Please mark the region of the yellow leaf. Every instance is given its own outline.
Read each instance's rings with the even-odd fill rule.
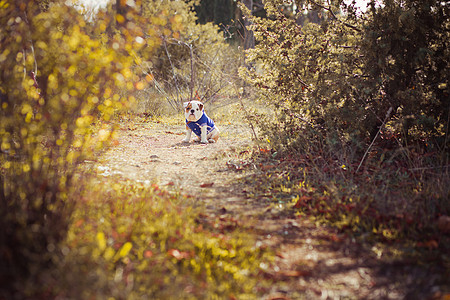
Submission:
[[[152,74],[147,74],[145,78],[146,78],[147,82],[152,82],[154,77],[153,76]]]
[[[98,136],[100,141],[105,141],[109,138],[110,134],[110,132],[109,131],[105,129],[100,129],[102,130],[99,130]]]
[[[119,252],[119,256],[121,257],[125,257],[129,252],[132,248],[132,244],[130,242],[126,242],[122,247]]]
[[[184,20],[183,19],[181,15],[175,15],[172,20],[172,21],[176,23],[180,23]]]
[[[137,82],[135,86],[137,90],[143,90],[145,87],[145,83],[142,81],[138,81],[140,82]]]
[[[119,14],[117,14],[116,17],[117,22],[121,24],[124,23],[125,19],[124,16],[123,16]]]
[[[115,251],[110,247],[108,247],[105,252],[104,254],[104,258],[107,260],[109,260],[115,255]]]
[[[106,248],[106,241],[105,236],[103,232],[99,232],[96,237],[99,249],[102,251]]]
[[[31,168],[30,165],[26,164],[23,166],[23,171],[25,172],[29,172]]]

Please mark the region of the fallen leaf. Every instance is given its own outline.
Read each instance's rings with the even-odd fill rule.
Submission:
[[[339,237],[337,234],[333,234],[329,236],[329,239],[334,242],[342,242],[342,237]]]
[[[207,188],[212,187],[214,183],[212,182],[210,183],[204,183],[199,186],[202,188]]]
[[[266,171],[273,168],[275,167],[272,165],[262,165],[261,163],[260,167],[261,171]]]
[[[79,220],[75,223],[75,227],[79,227],[85,222],[83,221],[85,220],[81,219]]]
[[[187,252],[180,251],[176,249],[171,249],[167,251],[170,256],[172,256],[178,260],[185,259],[185,258],[189,258],[189,253]]]
[[[417,243],[417,246],[420,247],[429,248],[430,250],[433,249],[438,248],[439,246],[438,242],[435,240],[428,240],[430,241],[422,242]]]
[[[279,273],[277,274],[283,277],[297,277],[304,276],[308,273],[307,272],[296,270],[287,270],[283,271],[277,272]]]
[[[166,134],[183,135],[184,135],[184,133],[178,132],[177,133],[170,131],[165,131]]]
[[[312,197],[310,196],[305,196],[307,195],[303,196],[299,198],[294,206],[294,208],[301,208],[306,205],[306,203],[312,200]]]
[[[288,300],[292,299],[285,296],[280,294],[281,295],[275,295],[269,296],[270,297],[266,299],[270,300]]]
[[[144,253],[144,257],[147,258],[149,258],[153,256],[153,252],[149,250],[146,250]]]

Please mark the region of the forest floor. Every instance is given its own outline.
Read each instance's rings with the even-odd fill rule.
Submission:
[[[439,287],[432,284],[437,271],[429,268],[424,268],[414,261],[385,259],[377,256],[375,246],[357,243],[351,236],[340,234],[337,230],[318,224],[306,218],[298,218],[294,212],[283,205],[259,198],[251,197],[243,179],[253,177],[257,181],[258,169],[243,157],[255,147],[249,127],[229,124],[219,126],[221,137],[217,143],[205,145],[193,142],[187,143],[181,142],[184,137],[184,125],[168,125],[161,122],[144,122],[138,123],[128,123],[119,130],[119,137],[112,147],[95,163],[94,169],[99,176],[108,176],[117,175],[126,179],[147,184],[155,184],[172,192],[188,195],[186,206],[199,207],[203,211],[201,215],[206,221],[210,218],[226,218],[230,220],[234,229],[249,232],[255,237],[256,242],[273,250],[275,254],[275,261],[265,275],[275,283],[266,293],[265,299],[438,299],[445,296]]]

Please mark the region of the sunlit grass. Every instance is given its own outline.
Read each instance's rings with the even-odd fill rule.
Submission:
[[[236,297],[238,299],[257,298],[258,293],[260,265],[267,265],[270,261],[270,256],[263,250],[255,246],[253,239],[247,234],[238,232],[228,232],[224,234],[207,223],[199,212],[183,204],[184,196],[170,194],[155,185],[147,186],[121,180],[102,178],[100,182],[96,180],[86,184],[84,193],[80,196],[69,230],[67,240],[62,247],[66,254],[62,262],[65,269],[70,265],[70,275],[63,270],[57,286],[64,287],[61,293],[89,298],[105,299],[111,297],[126,299],[146,298],[157,299],[207,299]]]

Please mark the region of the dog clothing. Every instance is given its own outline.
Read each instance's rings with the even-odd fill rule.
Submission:
[[[207,126],[207,134],[211,133],[214,130],[215,126],[213,120],[208,117],[204,111],[202,117],[195,122],[186,120],[186,124],[196,135],[200,137],[201,135],[201,127],[206,126]]]

